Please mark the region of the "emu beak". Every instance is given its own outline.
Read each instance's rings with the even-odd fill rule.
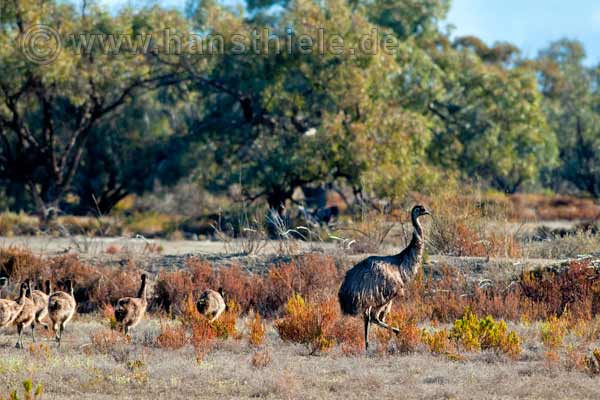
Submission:
[[[424,215],[431,215],[430,211],[426,210],[425,210],[423,214]]]

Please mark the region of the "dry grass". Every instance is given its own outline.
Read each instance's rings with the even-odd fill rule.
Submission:
[[[59,351],[51,342],[46,347],[29,351],[17,351],[12,347],[14,330],[0,334],[0,368],[5,388],[21,388],[22,380],[29,379],[44,386],[44,398],[53,399],[124,397],[129,398],[159,398],[167,391],[170,398],[185,399],[192,397],[209,398],[308,398],[331,399],[337,398],[394,397],[410,383],[414,390],[406,392],[406,398],[440,397],[469,398],[594,398],[600,387],[599,380],[591,378],[594,353],[577,347],[570,349],[566,346],[558,349],[559,358],[556,365],[545,368],[544,347],[535,347],[536,335],[526,338],[527,355],[517,362],[484,352],[480,355],[462,350],[458,353],[450,338],[450,331],[439,327],[425,327],[434,338],[412,351],[405,353],[387,353],[383,359],[375,353],[368,356],[344,353],[340,345],[317,357],[306,357],[306,351],[294,345],[282,343],[277,337],[267,336],[264,348],[257,350],[242,343],[222,340],[211,334],[208,325],[199,325],[196,330],[197,349],[192,342],[176,349],[155,346],[152,341],[146,342],[146,337],[157,338],[162,332],[159,320],[146,320],[134,332],[131,341],[121,340],[121,335],[109,333],[93,316],[75,322],[65,334],[64,347]],[[520,336],[537,330],[520,327]]]
[[[498,226],[505,226],[508,219],[508,211],[505,205],[487,202],[484,198],[474,199],[467,199],[463,196],[453,192],[443,192],[431,201],[430,207],[433,211],[430,227],[427,233],[429,249],[431,253],[458,256],[503,257],[521,257],[522,249],[515,233],[507,229],[499,229]]]
[[[600,206],[592,199],[560,195],[556,196],[551,196],[536,194],[517,194],[510,197],[512,218],[520,220],[530,220],[535,219],[544,221],[557,220],[567,220],[571,221],[588,220],[597,220],[600,216]]]
[[[253,353],[251,359],[251,365],[256,368],[264,368],[271,364],[272,360],[272,356],[271,351],[267,350],[259,350]]]

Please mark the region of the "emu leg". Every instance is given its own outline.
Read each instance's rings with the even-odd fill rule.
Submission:
[[[23,327],[20,323],[17,327],[18,333],[18,340],[15,347],[18,348],[23,348],[22,341],[22,333]]]
[[[364,319],[364,324],[365,344],[365,350],[368,351],[369,347],[369,325],[371,321],[370,310],[370,309],[365,312]]]
[[[378,319],[382,322],[385,322],[385,319],[387,315],[391,311],[392,305],[392,301],[389,301],[389,302],[380,308],[379,308],[377,317],[375,318]]]
[[[61,346],[62,334],[64,329],[64,325],[62,322],[59,327],[59,330],[57,336],[58,348],[62,347]]]
[[[32,339],[33,343],[36,343],[35,334],[34,332],[35,328],[35,323],[32,323],[31,325],[31,329]]]
[[[40,325],[44,327],[45,330],[48,330],[49,328],[48,324],[44,323],[41,318],[39,314],[38,316],[37,314],[35,322]]]
[[[383,328],[391,330],[395,333],[399,335],[400,331],[398,328],[389,326],[389,325],[384,322],[383,322],[377,318],[375,318],[373,322]]]

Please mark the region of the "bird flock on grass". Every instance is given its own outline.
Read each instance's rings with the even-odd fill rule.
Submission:
[[[415,205],[411,212],[411,220],[413,227],[412,239],[407,247],[396,255],[382,256],[371,256],[363,260],[347,271],[338,293],[339,304],[344,315],[363,317],[366,352],[369,348],[369,326],[374,324],[398,334],[400,330],[385,323],[385,318],[391,309],[393,300],[404,297],[404,289],[409,281],[413,279],[421,267],[424,247],[424,230],[418,218],[431,214],[423,205]],[[35,290],[32,286],[31,281],[27,279],[21,283],[18,297],[14,300],[0,298],[0,329],[13,325],[17,328],[18,337],[16,347],[23,348],[23,329],[31,328],[32,340],[35,344],[35,326],[38,325],[54,331],[56,341],[59,348],[66,326],[76,313],[77,305],[74,293],[74,283],[71,279],[64,282],[62,290],[53,291],[50,280],[44,281],[43,290]],[[114,315],[117,325],[126,335],[143,320],[147,306],[147,275],[142,273],[140,287],[136,297],[125,297],[118,300],[114,309]],[[202,293],[196,303],[197,311],[213,322],[227,309],[223,291],[220,287],[218,291],[208,289]],[[8,283],[8,277],[0,278],[0,292]],[[50,324],[43,322],[44,317],[48,317]]]

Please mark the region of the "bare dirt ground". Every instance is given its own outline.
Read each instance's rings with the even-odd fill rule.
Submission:
[[[252,265],[285,255],[289,256],[312,252],[324,253],[337,257],[346,257],[352,262],[369,256],[371,254],[352,254],[339,243],[333,242],[314,242],[296,241],[282,250],[281,241],[273,240],[263,241],[264,243],[256,254],[249,255],[244,253],[242,241],[236,240],[229,242],[202,240],[170,240],[118,237],[98,237],[90,238],[81,236],[65,237],[0,237],[0,247],[16,246],[30,249],[33,253],[42,256],[73,253],[85,260],[96,262],[109,262],[122,261],[132,257],[152,268],[179,268],[184,266],[182,261],[189,257],[197,257],[209,259],[237,260],[242,264]],[[433,264],[445,263],[462,268],[483,269],[499,266],[504,269],[515,270],[529,266],[540,266],[558,263],[562,259],[534,258],[523,258],[515,259],[499,257],[492,258],[478,257],[456,257],[434,255],[428,255],[428,260]],[[403,246],[383,245],[379,254],[394,254],[401,250]],[[119,254],[111,256],[109,249],[113,247],[119,247]],[[160,248],[159,253],[149,250],[149,245]]]

